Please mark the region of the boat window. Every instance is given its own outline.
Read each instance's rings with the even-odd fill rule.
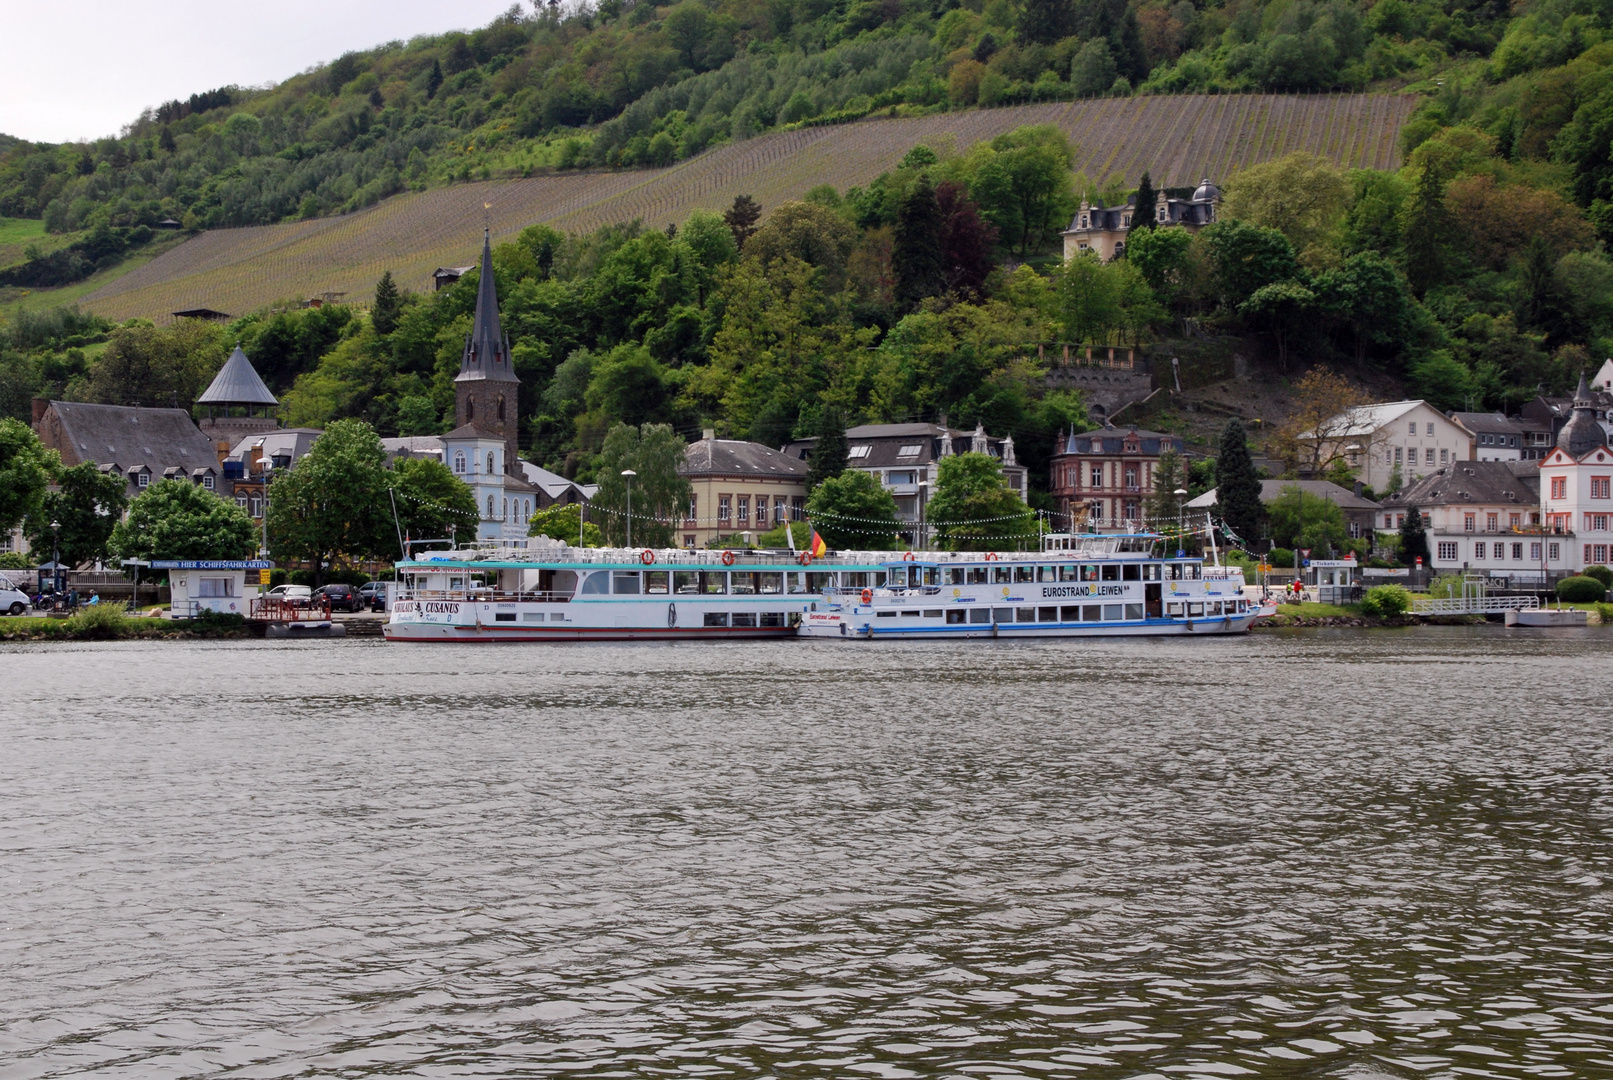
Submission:
[[[720,595],[727,592],[727,575],[723,572],[701,571],[701,593],[705,595]]]
[[[464,590],[464,578],[460,577],[453,577],[449,579],[449,591],[459,592]]]
[[[834,586],[834,574],[829,572],[808,572],[806,576],[808,584],[808,593],[820,593]]]
[[[612,576],[612,592],[617,595],[638,595],[640,591],[640,581],[639,572],[633,571],[613,571]]]
[[[968,614],[970,624],[985,624],[991,622],[991,609],[980,607],[970,608]]]
[[[993,608],[992,613],[993,621],[1000,623],[1011,623],[1015,621],[1013,608]]]
[[[1183,577],[1183,567],[1181,564],[1173,563],[1168,565],[1166,577],[1170,580],[1181,580]]]
[[[1035,581],[1036,566],[1025,564],[1023,565],[1018,565],[1014,567],[1014,579],[1016,583],[1031,583]]]
[[[1084,605],[1082,609],[1081,621],[1086,622],[1097,622],[1102,621],[1102,609],[1100,605]]]
[[[1201,566],[1195,563],[1186,565],[1186,577],[1190,580],[1199,580],[1201,577]]]
[[[787,576],[787,585],[789,593],[793,595],[799,595],[804,594],[808,591],[805,574],[801,572],[789,572]]]
[[[669,571],[648,571],[644,573],[645,593],[650,594],[664,595],[668,593]]]
[[[1037,581],[1044,583],[1049,583],[1058,581],[1057,575],[1058,567],[1045,565],[1037,568]]]
[[[945,611],[945,618],[948,625],[964,624],[967,621],[968,609],[954,609]]]
[[[1064,606],[1060,608],[1060,621],[1065,622],[1074,622],[1079,620],[1080,616],[1080,608],[1076,606]]]
[[[757,591],[762,594],[777,595],[783,593],[783,572],[761,572],[756,575],[758,582]]]
[[[1123,617],[1123,605],[1113,604],[1103,606],[1103,617],[1105,621],[1120,621]]]
[[[966,583],[967,570],[962,567],[948,567],[945,571],[945,583],[951,585],[961,585]]]
[[[1174,616],[1178,617],[1182,615],[1184,605],[1180,602],[1168,602],[1166,605],[1166,611],[1168,616]]]
[[[606,595],[609,591],[610,571],[597,571],[589,574],[582,584],[581,595]]]
[[[1057,607],[1043,607],[1037,609],[1037,621],[1042,622],[1055,622],[1059,621]]]
[[[731,583],[730,592],[736,595],[753,595],[756,591],[756,574],[751,572],[734,572],[730,574]]]
[[[1107,564],[1102,567],[1102,581],[1116,581],[1120,580],[1120,566],[1117,564]]]
[[[724,612],[704,612],[703,625],[706,627],[726,627],[728,624],[728,613]]]
[[[1089,564],[1080,566],[1080,580],[1086,582],[1097,581],[1099,578],[1099,567]]]
[[[1061,564],[1058,568],[1060,582],[1071,582],[1079,580],[1079,566],[1076,564]]]
[[[1019,622],[1033,622],[1037,621],[1037,609],[1033,608],[1018,608],[1016,611],[1016,620]]]
[[[1189,602],[1187,606],[1187,614],[1191,617],[1197,617],[1204,615],[1204,604],[1201,602]]]
[[[1125,618],[1128,620],[1141,619],[1144,617],[1142,604],[1125,604]]]
[[[926,567],[924,570],[924,584],[927,586],[937,586],[940,582],[940,571],[938,567]]]
[[[770,627],[781,628],[787,626],[786,613],[782,612],[763,612],[760,616],[760,627]]]
[[[757,614],[754,612],[737,612],[732,614],[731,619],[731,625],[735,627],[755,627],[757,624]]]
[[[885,587],[887,584],[887,579],[888,575],[883,571],[876,571],[873,575],[873,583],[874,587]]]
[[[1161,577],[1161,564],[1153,563],[1143,565],[1143,580],[1148,581],[1158,581]]]
[[[867,587],[869,582],[869,575],[865,572],[848,572],[844,574],[844,583],[846,588],[857,589]]]
[[[999,566],[993,567],[993,583],[998,584],[1011,584],[1013,577],[1013,567]]]
[[[927,619],[938,619],[942,617],[943,611],[940,609],[925,609],[923,612],[923,617]]]
[[[902,617],[909,617],[918,618],[922,617],[922,613],[920,610],[912,609],[907,609],[900,612]]]
[[[1132,581],[1140,580],[1140,564],[1124,564],[1122,568],[1122,576],[1123,580]]]
[[[989,568],[984,566],[972,566],[967,568],[967,583],[972,585],[977,584],[985,584],[989,582]]]
[[[699,593],[699,571],[673,571],[673,587],[676,594],[683,595],[695,595]]]

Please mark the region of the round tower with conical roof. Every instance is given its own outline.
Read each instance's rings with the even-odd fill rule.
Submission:
[[[196,421],[199,429],[218,442],[232,445],[242,438],[279,429],[279,424],[273,413],[279,402],[260,377],[238,343],[235,349],[204,392],[197,398],[196,407],[204,414]]]

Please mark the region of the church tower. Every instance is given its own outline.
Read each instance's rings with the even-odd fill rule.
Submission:
[[[484,249],[482,255],[474,324],[465,344],[460,371],[456,377],[456,427],[468,425],[503,439],[505,446],[504,473],[520,478],[521,474],[518,453],[518,377],[514,373],[507,336],[501,330],[491,258],[490,233],[484,230]]]

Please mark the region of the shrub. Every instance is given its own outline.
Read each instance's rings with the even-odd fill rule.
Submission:
[[[1294,564],[1294,553],[1291,549],[1281,548],[1272,548],[1267,557],[1267,562],[1274,567],[1283,568],[1292,568]]]
[[[1581,575],[1562,579],[1557,586],[1557,595],[1560,600],[1575,603],[1586,603],[1603,601],[1607,592],[1607,588],[1602,581],[1594,577]]]
[[[103,603],[82,607],[66,621],[65,630],[67,636],[80,640],[112,640],[130,636],[135,630],[121,605]]]
[[[1405,614],[1411,607],[1411,595],[1403,586],[1390,584],[1376,586],[1366,592],[1361,604],[1363,613],[1373,617],[1392,618]]]
[[[246,619],[243,615],[233,612],[220,612],[202,608],[191,621],[191,628],[198,631],[216,631],[245,629]]]
[[[1594,565],[1586,568],[1583,572],[1583,576],[1594,578],[1602,583],[1604,588],[1613,589],[1613,568],[1602,565]]]

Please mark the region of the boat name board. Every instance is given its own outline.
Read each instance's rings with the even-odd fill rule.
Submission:
[[[1058,598],[1100,596],[1121,596],[1126,594],[1125,585],[1072,585],[1070,586],[1042,586],[1041,595],[1045,598]]]

